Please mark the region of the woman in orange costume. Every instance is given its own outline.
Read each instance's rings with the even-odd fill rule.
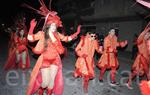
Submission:
[[[44,27],[43,25],[43,30],[39,31],[35,34],[33,34],[33,31],[36,25],[36,23],[34,19],[32,20],[30,24],[30,28],[28,36],[28,40],[31,42],[38,41],[36,46],[31,50],[36,54],[40,54],[40,55],[33,69],[31,74],[30,79],[27,90],[26,95],[32,95],[35,93],[37,93],[39,95],[43,95],[45,90],[46,92],[47,90],[47,95],[52,95],[53,92],[54,94],[55,95],[62,95],[63,93],[63,84],[62,67],[60,55],[64,53],[64,49],[62,45],[61,41],[63,41],[67,42],[73,40],[80,32],[80,26],[78,26],[77,32],[70,36],[65,36],[58,32],[57,33],[57,28],[60,27],[62,27],[62,23],[60,19],[57,15],[57,12],[53,11],[49,11],[45,6],[44,2],[41,0],[40,1],[41,6],[39,11],[37,12],[46,17],[45,20]]]
[[[117,57],[116,53],[117,55],[117,47],[123,47],[127,45],[127,41],[119,42],[118,43],[117,38],[115,34],[115,29],[111,29],[107,37],[105,37],[104,42],[104,50],[100,59],[97,66],[101,69],[99,78],[100,82],[103,82],[103,76],[106,70],[107,69],[111,69],[111,74],[110,72],[111,80],[111,85],[115,85],[116,84],[115,75],[117,69],[119,65]]]
[[[96,49],[97,52],[100,52],[99,45],[98,46],[98,41],[96,39],[96,35],[93,33],[89,34],[88,32],[86,35],[87,36],[82,36],[80,41],[76,48],[75,49],[77,55],[79,56],[76,62],[75,68],[76,67],[74,74],[74,77],[83,77],[83,83],[85,95],[88,95],[88,85],[89,79],[93,79],[95,77],[94,70],[94,59],[93,57]]]
[[[142,80],[140,84],[140,87],[142,95],[149,95],[150,91],[150,81]],[[150,30],[147,34],[146,44],[147,46],[148,51],[148,55],[150,55]]]
[[[9,47],[10,45],[9,50],[9,52],[7,61],[4,67],[4,70],[14,69],[15,68],[28,69],[30,66],[30,62],[27,46],[28,41],[27,43],[26,33],[27,31],[26,29],[25,22],[22,20],[23,18],[19,21],[23,21],[22,22],[16,21],[17,29],[16,28],[16,33],[14,32],[11,33],[11,37]]]
[[[138,52],[137,56],[132,67],[132,73],[129,77],[128,83],[126,84],[129,89],[132,89],[131,84],[132,80],[136,75],[143,76],[145,74],[149,80],[149,74],[148,76],[149,72],[149,58],[148,51],[146,43],[146,40],[149,34],[148,31],[150,31],[150,27],[146,27],[144,31],[140,34],[137,40]]]

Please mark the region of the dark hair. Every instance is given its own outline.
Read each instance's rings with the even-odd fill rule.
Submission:
[[[110,28],[109,33],[112,29],[116,30],[114,31],[116,36],[118,37],[119,33],[119,29],[117,28]]]
[[[44,46],[45,50],[47,47],[47,41],[50,37],[49,38],[48,30],[50,26],[48,25],[46,25],[43,30],[44,32],[44,40],[45,38]]]
[[[86,34],[97,34],[94,32],[86,32]]]

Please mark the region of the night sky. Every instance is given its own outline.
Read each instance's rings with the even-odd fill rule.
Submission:
[[[21,5],[24,3],[25,3],[37,9],[38,9],[40,5],[38,1],[39,0],[3,0],[2,2],[1,0],[0,7],[1,14],[0,17],[0,22],[3,23],[7,23],[11,22],[14,17],[19,13],[24,12],[26,15],[27,19],[31,19],[30,15],[31,16],[34,15],[33,17],[35,16],[34,14],[38,15],[36,13],[31,10],[27,8],[22,7]],[[44,0],[44,1],[48,6],[48,1],[50,0]],[[56,3],[57,0],[55,0]]]
[[[22,2],[23,4],[23,0],[3,0],[2,2],[1,0],[0,7],[1,14],[0,17],[3,19],[9,18],[8,19],[12,16],[14,16],[17,12],[21,10],[22,8],[20,6]]]

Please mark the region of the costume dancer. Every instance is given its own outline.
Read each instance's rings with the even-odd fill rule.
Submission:
[[[140,84],[140,87],[142,95],[149,95],[150,91],[150,81],[142,80]],[[147,34],[147,38],[145,39],[147,39],[147,43],[148,53],[150,56],[150,30]]]
[[[82,77],[83,79],[83,86],[85,95],[88,95],[88,84],[89,80],[94,78],[95,77],[94,70],[94,60],[93,55],[94,57],[95,50],[100,53],[99,44],[98,46],[98,41],[96,39],[96,35],[93,33],[89,33],[89,32],[85,35],[87,36],[82,36],[79,43],[75,49],[77,55],[79,56],[76,62],[75,68],[76,67],[74,74],[74,77]]]
[[[112,86],[116,86],[117,82],[116,83],[115,77],[116,71],[119,65],[117,57],[117,47],[123,47],[127,45],[127,41],[119,42],[117,40],[117,36],[115,34],[115,29],[111,29],[107,37],[105,37],[104,42],[104,50],[100,59],[97,66],[101,69],[99,78],[100,82],[103,82],[103,76],[105,72],[107,69],[111,69],[110,78],[111,76],[111,84]]]
[[[32,95],[35,93],[37,93],[39,95],[43,95],[45,91],[47,91],[47,95],[52,95],[50,94],[54,93],[54,95],[62,95],[63,93],[63,84],[62,67],[60,55],[64,53],[64,49],[62,45],[61,41],[63,41],[67,42],[73,40],[80,32],[80,24],[78,27],[77,32],[70,36],[65,36],[58,32],[57,33],[57,28],[60,27],[62,27],[62,23],[59,17],[58,15],[57,17],[57,12],[48,10],[46,7],[46,6],[42,0],[39,0],[41,5],[40,10],[37,10],[40,14],[46,17],[45,20],[44,27],[43,25],[43,30],[39,31],[35,34],[33,34],[33,31],[36,25],[36,23],[35,19],[32,20],[30,26],[30,28],[28,36],[28,40],[31,42],[38,41],[36,46],[32,49],[35,54],[40,54],[40,55],[31,73],[29,84],[27,90],[26,95]]]
[[[28,69],[30,66],[30,62],[27,46],[27,42],[28,44],[26,35],[27,33],[25,32],[27,32],[25,24],[25,19],[22,17],[23,18],[19,19],[15,22],[16,27],[17,27],[15,32],[14,32],[10,29],[8,30],[11,30],[11,35],[9,45],[8,58],[6,64],[4,66],[4,70],[14,69],[15,68]]]
[[[132,73],[129,77],[129,79],[127,83],[128,84],[126,84],[129,89],[133,89],[131,86],[132,79],[136,77],[134,76],[143,76],[145,74],[149,80],[149,58],[147,46],[146,41],[148,40],[146,40],[149,35],[150,27],[146,27],[144,30],[139,36],[136,43],[137,43],[138,49],[138,53],[136,58],[132,67]]]

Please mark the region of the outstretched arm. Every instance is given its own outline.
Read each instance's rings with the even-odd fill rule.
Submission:
[[[136,2],[137,2],[149,8],[150,8],[150,2],[148,2],[141,0],[136,0]]]
[[[35,27],[37,22],[36,23],[35,19],[32,19],[30,23],[30,27],[29,32],[27,38],[30,42],[33,42],[40,39],[43,35],[43,34],[40,30],[38,33],[34,34],[33,35],[33,31]]]
[[[128,43],[126,39],[125,41],[118,42],[117,45],[117,46],[121,47],[125,47],[127,44]]]
[[[79,25],[77,29],[77,32],[69,36],[64,36],[63,34],[59,33],[58,32],[59,38],[62,40],[60,41],[64,41],[67,42],[73,40],[76,36],[77,38],[77,36],[80,32],[81,25]]]
[[[150,26],[149,28],[150,22],[141,34],[140,34],[138,38],[136,43],[139,44],[141,44],[143,42],[145,34],[150,30]]]

